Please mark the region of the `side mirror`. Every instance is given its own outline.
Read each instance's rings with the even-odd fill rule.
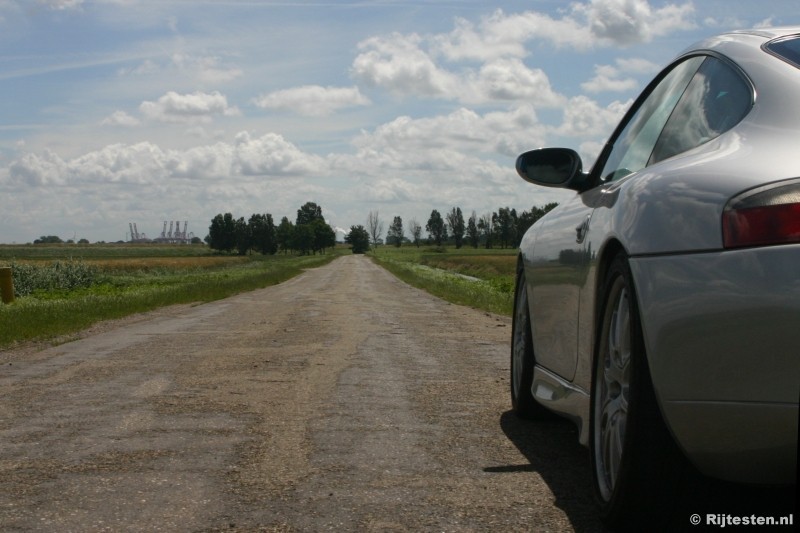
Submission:
[[[524,180],[537,185],[578,190],[583,190],[586,175],[582,173],[582,162],[580,157],[574,150],[565,148],[545,148],[530,151],[522,154],[517,158],[516,165],[517,172]]]

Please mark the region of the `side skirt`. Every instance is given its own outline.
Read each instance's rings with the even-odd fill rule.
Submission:
[[[534,368],[531,391],[534,397],[540,404],[577,424],[579,432],[579,442],[586,447],[589,443],[590,411],[590,396],[588,392],[574,385],[537,364]]]

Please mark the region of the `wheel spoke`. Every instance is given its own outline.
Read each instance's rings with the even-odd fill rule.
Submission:
[[[603,420],[601,441],[603,445],[604,469],[610,485],[613,488],[616,478],[622,451],[622,446],[624,435],[624,421],[621,420],[619,404],[618,398],[608,398],[603,408]]]
[[[599,417],[597,426],[600,433],[596,442],[600,448],[595,456],[601,462],[599,471],[603,476],[606,490],[609,495],[616,484],[622,459],[626,433],[631,364],[631,317],[627,291],[622,286],[609,302],[607,313],[605,349],[601,354],[602,358],[599,379],[596,385],[598,387]]]

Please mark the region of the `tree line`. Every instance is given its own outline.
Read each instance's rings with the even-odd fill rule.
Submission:
[[[327,249],[335,246],[336,242],[335,230],[325,222],[322,212],[322,208],[313,202],[308,202],[298,209],[294,224],[286,216],[276,225],[271,214],[253,214],[246,222],[243,216],[235,220],[231,213],[218,214],[212,219],[206,241],[210,248],[229,253],[235,251],[242,256],[255,251],[265,255],[272,255],[281,252],[285,253],[296,252],[301,254],[322,253]]]
[[[496,211],[479,216],[474,210],[466,221],[460,207],[454,207],[443,216],[438,210],[433,209],[425,226],[428,235],[427,242],[437,246],[452,244],[457,248],[467,245],[477,248],[482,246],[488,249],[496,247],[518,247],[526,231],[538,220],[559,204],[549,203],[541,207],[535,206],[529,211],[517,212],[515,208],[503,207]],[[406,236],[401,216],[395,216],[387,232],[385,244],[398,247],[405,243],[419,247],[422,243],[422,227],[416,219],[411,219],[408,225],[410,237]],[[364,233],[360,235],[361,240],[367,239],[367,247],[380,245],[384,226],[377,211],[370,211],[367,220],[367,227],[359,226],[351,228],[351,235],[355,229]]]

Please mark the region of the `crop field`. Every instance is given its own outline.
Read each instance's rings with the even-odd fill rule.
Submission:
[[[499,314],[510,315],[512,311],[517,253],[516,249],[504,249],[442,248],[405,246],[400,248],[382,247],[369,253],[380,264],[408,283],[454,303],[465,305]]]
[[[206,257],[212,255],[207,246],[203,245],[168,245],[146,244],[129,244],[56,244],[14,245],[0,244],[0,263],[16,259],[41,260],[88,259],[92,258],[101,259],[136,258],[175,257]]]
[[[77,245],[0,245],[0,266],[11,266],[15,300],[12,304],[0,304],[0,349],[22,341],[51,339],[69,335],[102,320],[112,319],[169,305],[209,301],[279,283],[300,273],[305,269],[323,265],[349,249],[341,249],[325,254],[305,256],[285,255],[265,256],[259,255],[239,256],[217,255],[204,246]]]

